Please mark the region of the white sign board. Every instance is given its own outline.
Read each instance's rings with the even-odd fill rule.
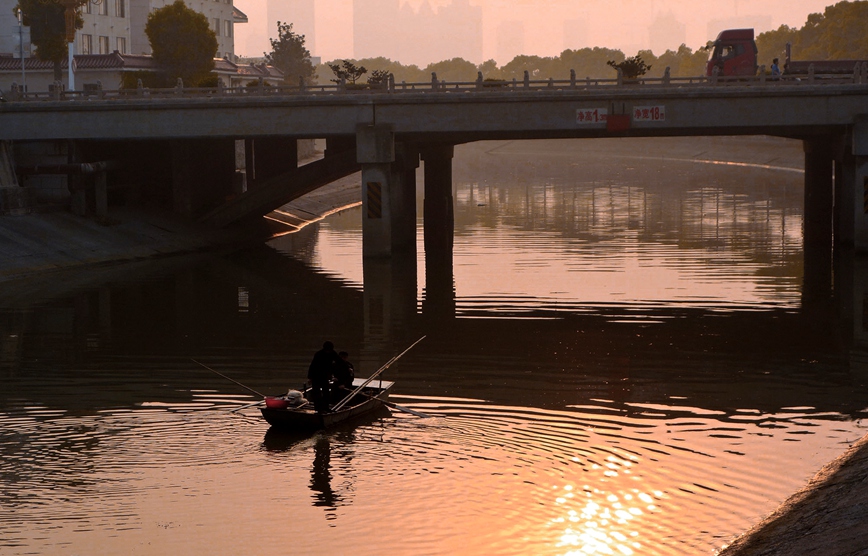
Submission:
[[[607,119],[607,108],[581,108],[576,110],[576,124],[580,125],[599,124],[605,123]]]
[[[635,122],[656,122],[665,121],[665,105],[654,105],[650,106],[635,106],[632,110],[632,120]]]

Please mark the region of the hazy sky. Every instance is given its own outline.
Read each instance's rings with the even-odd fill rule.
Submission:
[[[695,0],[470,0],[471,5],[481,6],[483,10],[483,59],[495,58],[500,66],[507,63],[513,54],[497,47],[497,29],[504,22],[522,22],[524,29],[524,53],[545,56],[558,55],[563,49],[596,46],[619,48],[630,56],[640,49],[651,49],[658,55],[666,48],[676,48],[683,42],[695,49],[714,37],[721,28],[748,26],[755,27],[758,33],[784,24],[801,27],[809,13],[822,11],[836,0],[720,0],[712,2],[699,2]],[[353,0],[316,0],[316,47],[313,55],[322,57],[324,61],[353,56]],[[270,49],[268,39],[276,34],[276,23],[266,21],[266,0],[235,0],[235,5],[249,16],[249,23],[236,25],[235,52],[240,55],[259,56]],[[448,4],[452,0],[428,0],[434,8]],[[407,0],[400,2],[417,8],[423,0]],[[388,32],[388,21],[379,32]],[[658,31],[649,31],[656,22]],[[270,0],[289,3],[294,0]]]

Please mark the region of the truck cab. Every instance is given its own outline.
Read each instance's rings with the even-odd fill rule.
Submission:
[[[754,29],[733,29],[721,31],[714,42],[707,64],[707,76],[712,76],[715,66],[718,70],[718,76],[754,76],[757,72],[757,49],[754,37]]]

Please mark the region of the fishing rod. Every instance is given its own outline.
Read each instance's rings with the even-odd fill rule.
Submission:
[[[374,379],[388,368],[392,364],[426,337],[424,335],[402,352],[391,359],[356,388],[332,409],[333,411],[337,411],[343,407],[351,398],[357,394]]]
[[[225,375],[202,363],[196,360],[191,358],[191,360],[199,365],[212,372],[242,387],[251,392],[260,396],[264,399],[267,397],[263,394],[233,379]]]

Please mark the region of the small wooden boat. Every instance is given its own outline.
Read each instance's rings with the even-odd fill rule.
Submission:
[[[352,399],[346,401],[338,410],[320,413],[315,410],[313,402],[309,399],[310,389],[305,390],[301,399],[293,399],[292,396],[266,397],[266,406],[260,409],[265,420],[273,427],[286,431],[310,431],[327,428],[375,410],[389,403],[387,399],[394,382],[382,380],[373,380],[365,384],[370,379],[356,378],[353,383],[354,389],[364,386]]]

